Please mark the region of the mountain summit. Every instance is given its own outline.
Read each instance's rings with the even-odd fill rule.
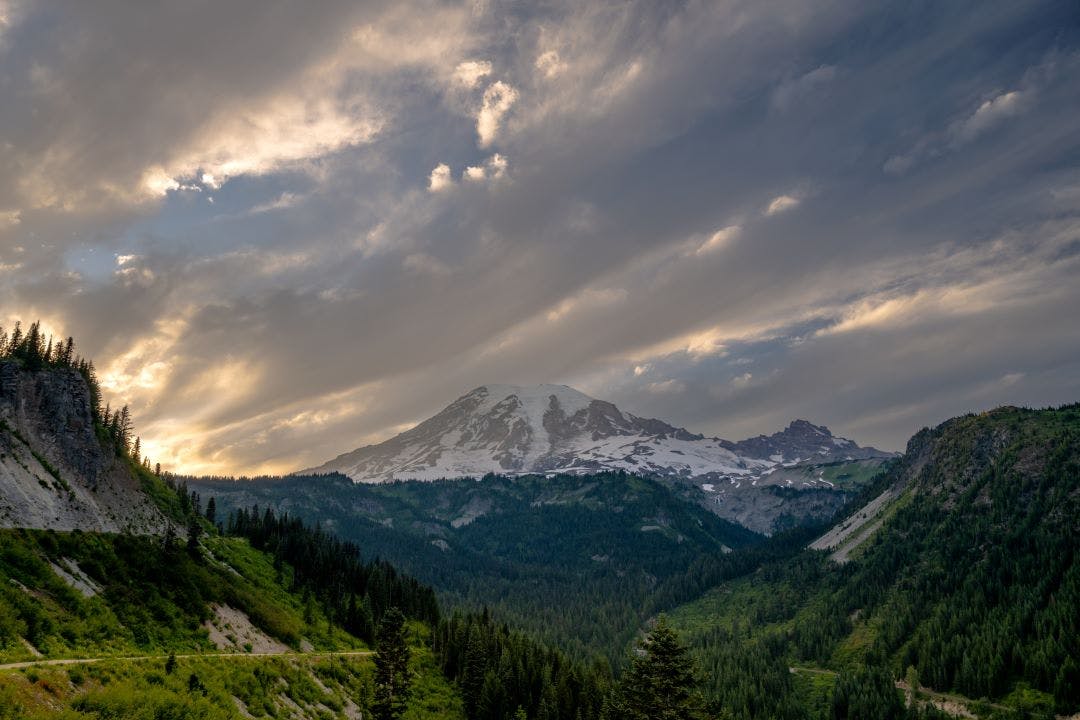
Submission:
[[[472,390],[429,419],[387,441],[347,453],[306,473],[340,472],[358,482],[378,482],[402,479],[427,480],[462,477],[479,477],[485,474],[576,473],[617,470],[675,479],[760,479],[779,467],[809,461],[824,462],[889,457],[884,453],[832,435],[827,428],[798,419],[782,432],[738,442],[709,438],[655,419],[642,418],[622,411],[610,402],[594,399],[568,386],[543,384],[534,386],[486,385]]]

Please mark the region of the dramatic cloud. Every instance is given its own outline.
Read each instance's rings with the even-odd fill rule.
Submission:
[[[109,402],[131,404],[147,452],[168,467],[193,472],[279,472],[305,467],[407,428],[480,383],[566,382],[642,415],[733,438],[770,431],[802,416],[862,441],[897,449],[920,426],[1001,403],[1046,404],[1080,400],[1080,285],[1080,171],[1076,170],[1080,29],[1074,4],[1058,0],[879,6],[847,0],[813,8],[795,1],[478,3],[240,0],[212,7],[154,3],[0,2],[0,325],[40,318],[53,332],[73,335],[96,361]]]
[[[474,88],[478,86],[483,78],[492,74],[492,64],[487,61],[466,61],[458,65],[455,70],[453,76],[454,80],[467,88]]]
[[[450,167],[444,163],[439,163],[431,172],[429,177],[428,186],[431,192],[438,192],[452,186],[453,182]]]
[[[502,81],[498,81],[489,86],[484,93],[481,107],[477,116],[477,130],[479,145],[483,147],[488,147],[494,142],[499,131],[504,117],[518,98],[518,93],[514,88]]]

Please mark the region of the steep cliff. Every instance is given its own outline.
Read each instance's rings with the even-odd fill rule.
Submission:
[[[113,532],[154,533],[162,531],[169,522],[147,491],[146,480],[96,430],[92,411],[90,388],[80,373],[70,368],[25,369],[16,361],[0,361],[0,527],[15,527]]]

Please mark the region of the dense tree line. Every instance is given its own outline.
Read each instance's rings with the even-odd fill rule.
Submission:
[[[93,367],[91,363],[79,357],[75,352],[73,339],[69,337],[65,340],[55,340],[50,334],[47,338],[42,331],[39,322],[32,323],[29,329],[24,332],[20,322],[16,322],[10,335],[0,326],[0,359],[10,359],[18,362],[28,371],[35,371],[50,367],[62,367],[78,369],[85,367]]]
[[[399,609],[410,617],[436,626],[440,616],[438,604],[433,590],[410,577],[401,574],[391,565],[382,561],[363,562],[359,547],[319,528],[306,526],[303,521],[284,513],[279,516],[270,508],[262,511],[257,506],[249,510],[239,510],[230,514],[224,528],[225,534],[247,538],[252,546],[273,556],[276,564],[287,563],[292,569],[292,583],[294,588],[309,592],[323,604],[330,618],[351,633],[370,643],[374,641],[374,628],[391,608]]]
[[[235,508],[237,501],[275,506],[288,497],[290,511],[311,522],[323,521],[342,537],[360,543],[367,555],[381,557],[436,588],[444,604],[475,610],[487,607],[494,615],[585,662],[600,654],[617,670],[638,629],[649,617],[693,598],[725,578],[742,575],[771,558],[788,555],[813,535],[813,531],[766,539],[676,497],[659,483],[614,471],[585,476],[515,477],[490,476],[481,482],[459,481],[358,485],[341,475],[246,479],[185,478],[192,488],[217,497],[218,508]],[[468,522],[454,521],[471,506],[489,509]],[[665,527],[642,531],[657,516],[664,517]],[[358,508],[378,508],[379,515],[365,516]],[[522,537],[543,538],[542,542],[522,542]]]
[[[844,625],[834,618],[838,612],[859,610],[887,617],[869,654],[891,660],[897,670],[911,664],[929,687],[955,690],[972,697],[1002,697],[1020,680],[1054,695],[1059,712],[1080,708],[1080,525],[1080,406],[1040,413],[1014,409],[999,411],[992,416],[961,418],[933,437],[935,462],[919,483],[938,492],[919,492],[899,510],[861,562],[852,565],[843,578],[827,625]]]
[[[434,636],[434,649],[445,674],[458,683],[462,691],[466,712],[470,720],[500,720],[513,717],[519,712],[537,720],[596,720],[600,717],[608,681],[607,673],[599,667],[584,668],[557,651],[543,646],[521,633],[511,631],[507,625],[495,622],[488,612],[455,614],[441,622]]]

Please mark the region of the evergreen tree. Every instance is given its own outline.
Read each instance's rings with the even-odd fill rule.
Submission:
[[[199,540],[202,533],[202,527],[197,517],[192,516],[189,521],[187,535],[187,550],[193,557],[197,558],[201,557],[199,551]]]
[[[479,631],[470,634],[465,650],[464,666],[461,681],[463,699],[467,715],[471,718],[477,717],[485,675],[487,655]]]
[[[115,424],[117,428],[118,439],[121,452],[126,452],[129,450],[131,431],[132,433],[133,425],[128,405],[124,405],[120,411],[116,420]]]
[[[375,659],[375,697],[372,710],[376,720],[397,720],[406,710],[410,689],[410,680],[408,666],[410,651],[406,644],[405,627],[405,617],[396,607],[392,607],[384,615],[378,627]]]
[[[853,673],[843,673],[838,676],[833,694],[831,717],[835,720],[899,720],[906,715],[904,704],[890,674],[883,668],[861,668]]]
[[[696,689],[697,682],[692,659],[665,617],[661,616],[654,628],[639,645],[639,654],[616,687],[608,706],[606,716],[612,720],[694,720],[703,717]]]

